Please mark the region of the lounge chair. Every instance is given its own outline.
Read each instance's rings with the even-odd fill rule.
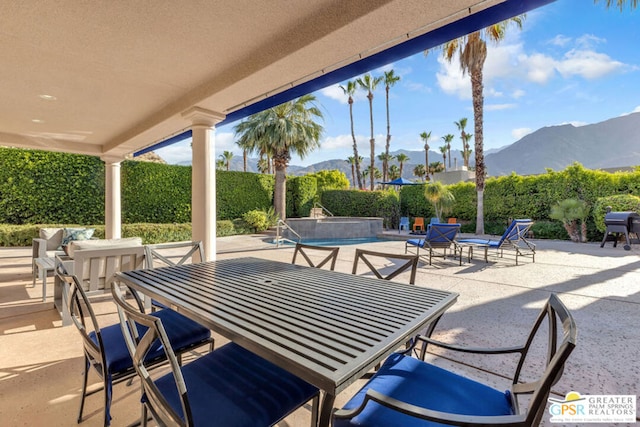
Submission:
[[[515,219],[507,228],[502,236],[499,240],[483,239],[460,239],[457,243],[475,245],[484,247],[485,262],[488,262],[488,249],[496,249],[501,258],[504,254],[504,250],[513,250],[515,254],[516,265],[518,265],[518,256],[531,256],[534,263],[535,261],[535,245],[526,239],[526,236],[534,222],[529,219]]]
[[[448,249],[452,248],[454,256],[458,253],[458,248],[455,239],[460,229],[460,224],[443,224],[435,223],[430,225],[424,239],[411,239],[406,242],[405,247],[405,253],[408,253],[409,246],[416,246],[416,255],[420,255],[420,247],[429,251],[429,264],[431,265],[433,256],[441,256],[446,259]],[[442,249],[444,254],[440,255],[434,252],[437,249]],[[460,266],[462,262],[462,256],[460,253]]]

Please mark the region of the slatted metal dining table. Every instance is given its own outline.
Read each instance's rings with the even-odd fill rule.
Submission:
[[[330,425],[335,396],[406,343],[408,339],[440,317],[458,299],[456,293],[325,270],[254,258],[238,258],[188,265],[123,272],[116,274],[122,282],[134,289],[173,308],[242,346],[318,387],[323,393],[319,425]]]

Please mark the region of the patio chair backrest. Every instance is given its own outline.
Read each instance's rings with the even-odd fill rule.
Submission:
[[[155,420],[168,425],[191,425],[192,421],[191,412],[186,386],[179,363],[160,318],[145,314],[128,303],[125,299],[125,292],[118,286],[112,286],[112,293],[118,309],[118,313],[125,342],[133,361],[133,367],[141,380],[142,390]],[[168,405],[165,397],[156,384],[152,376],[145,356],[157,339],[159,340],[164,351],[174,377],[184,419]],[[140,330],[144,331],[143,335],[139,336]]]
[[[524,240],[526,235],[534,222],[529,219],[514,219],[505,231],[500,240],[498,247],[502,246],[506,242],[513,244],[517,244],[518,241]]]
[[[410,271],[410,276],[409,283],[414,285],[419,255],[412,255],[378,252],[360,249],[356,249],[353,266],[352,274],[357,274],[359,262],[361,260],[377,278],[387,280],[393,279],[402,273],[408,270]],[[376,258],[391,261],[399,260],[402,262],[389,267],[388,262],[381,269],[374,266],[373,262]]]
[[[299,253],[310,267],[321,268],[330,262],[329,269],[333,271],[336,263],[339,247],[317,246],[297,243],[294,252],[292,260],[292,264],[296,264],[296,260]],[[318,261],[314,261],[312,257],[316,260],[319,253],[323,258]]]
[[[551,294],[547,302],[540,312],[522,349],[522,355],[517,366],[512,382],[511,392],[515,405],[519,404],[518,400],[521,395],[525,395],[525,403],[528,407],[527,417],[533,422],[529,425],[539,425],[545,411],[548,397],[552,386],[557,383],[562,375],[566,361],[576,345],[577,337],[577,327],[572,315],[556,294]],[[529,351],[535,340],[537,347],[545,341],[547,345],[546,361],[542,375],[538,378],[533,378],[528,381],[521,381],[520,376],[524,366],[537,366],[534,362],[528,361]],[[538,335],[547,334],[546,341],[541,337],[537,340]]]
[[[433,248],[448,248],[454,241],[460,229],[461,225],[459,224],[447,224],[433,223],[428,229],[425,238],[425,243],[427,243]]]
[[[201,241],[185,241],[183,242],[175,242],[156,244],[145,245],[145,250],[146,268],[153,268],[198,263],[205,261],[203,246]]]

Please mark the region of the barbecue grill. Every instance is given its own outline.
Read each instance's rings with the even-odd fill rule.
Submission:
[[[624,232],[625,240],[624,250],[631,250],[630,244],[631,242],[629,236],[630,233],[635,233],[637,241],[640,230],[640,215],[635,212],[612,212],[608,211],[604,219],[606,228],[605,235],[601,244],[603,248],[606,241],[613,241],[613,246],[616,247],[619,236],[621,236]]]

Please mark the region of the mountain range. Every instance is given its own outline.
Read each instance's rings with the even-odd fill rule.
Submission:
[[[559,172],[576,161],[590,169],[616,168],[640,165],[640,112],[612,118],[598,123],[581,126],[569,124],[543,127],[504,147],[485,151],[485,162],[489,176],[509,175],[513,172],[522,175],[539,174],[545,172],[548,167]],[[323,170],[337,169],[345,173],[351,180],[351,168],[345,159],[334,159],[313,164],[305,167],[294,165],[288,166],[287,173],[293,175],[302,175]],[[409,151],[400,149],[390,153],[394,155],[401,153],[408,155],[409,159],[404,165],[403,177],[407,179],[417,179],[413,174],[414,167],[425,162],[424,151]],[[461,151],[451,149],[451,166],[462,165]],[[241,156],[234,156],[231,162],[230,170],[243,170],[243,161]],[[429,162],[442,161],[442,154],[429,150]],[[257,172],[257,159],[251,157],[248,161],[248,171]],[[365,156],[363,164],[365,168],[370,162]],[[473,166],[474,154],[472,153],[471,162]]]

